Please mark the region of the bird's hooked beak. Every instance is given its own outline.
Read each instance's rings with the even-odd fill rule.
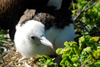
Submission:
[[[54,50],[53,44],[47,39],[46,38],[45,36],[42,36],[40,42],[45,45],[48,46]]]

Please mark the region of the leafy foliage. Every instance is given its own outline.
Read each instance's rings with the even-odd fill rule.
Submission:
[[[48,67],[58,67],[57,63],[53,63],[53,62],[55,58],[51,58],[45,55],[40,56],[42,55],[37,55],[37,58],[40,58],[38,63],[36,63],[40,66],[38,67],[45,67],[43,66]]]
[[[95,35],[100,35],[99,33],[95,33],[95,32],[99,32],[100,30],[100,22],[99,24],[100,16],[99,18],[100,14],[100,1],[98,0],[77,0],[78,2],[79,3],[75,3],[74,6],[76,9],[72,10],[74,17],[75,21],[74,25],[75,24],[76,33],[77,32],[81,32],[81,34],[86,33],[84,34]]]
[[[62,55],[62,61],[60,63],[61,66],[74,67],[86,67],[84,66],[88,67],[92,66],[93,67],[99,67],[100,63],[99,64],[100,60],[99,61],[100,57],[100,43],[98,43],[99,39],[99,37],[92,37],[88,35],[87,36],[83,36],[79,38],[79,47],[77,43],[78,42],[65,42],[64,45],[65,45],[64,49],[60,48],[59,47],[56,51],[57,54]],[[81,48],[83,48],[82,45],[85,45],[88,46],[83,49]]]
[[[3,30],[0,30],[0,54],[3,53],[4,49],[2,47],[3,45],[1,44],[4,44],[5,40],[6,42],[8,37],[4,37]]]

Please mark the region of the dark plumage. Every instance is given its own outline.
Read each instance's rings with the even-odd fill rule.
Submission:
[[[31,19],[32,19],[32,18],[35,14],[36,10],[30,9],[31,10],[27,9],[24,13],[24,15],[22,15],[18,23],[21,25],[23,24],[23,22],[27,21]]]
[[[22,7],[22,3],[20,3],[24,1],[22,0],[16,0],[18,1],[14,0],[0,0],[0,22],[1,20],[0,24],[0,28],[5,29],[10,29],[10,27],[13,28],[12,26],[14,25],[14,27],[16,23],[17,25],[17,22],[22,14],[22,12],[25,10],[21,9]],[[16,15],[17,14],[19,15]]]
[[[46,8],[45,7],[47,4],[49,0],[0,0],[0,29],[8,30],[9,29],[10,36],[13,41],[14,36],[13,36],[15,32],[15,27],[18,22],[20,18],[23,14],[23,12],[27,9],[36,9],[37,11],[37,12],[41,10],[42,8]],[[61,9],[62,8],[63,9],[64,8],[68,9],[70,5],[71,1],[72,0],[63,0],[62,3]],[[46,10],[42,10],[44,11]],[[65,10],[64,12],[66,12]],[[58,23],[57,25],[59,25]]]
[[[0,24],[0,28],[5,29],[10,29],[14,27],[12,26],[15,26],[18,22],[16,21],[18,21],[20,17],[26,9],[26,8],[31,9],[38,9],[42,8],[47,5],[47,4],[49,0],[0,0],[0,22],[1,20]],[[70,6],[71,0],[63,0],[62,3],[61,9],[62,8],[66,8],[66,9]]]
[[[48,0],[44,0],[44,2],[40,0],[0,0],[0,29],[8,30],[9,29],[10,38],[13,40],[14,39],[15,27],[18,22],[20,18],[23,14],[23,13],[26,9],[27,8],[37,8],[45,6]],[[37,4],[41,4],[42,5],[37,5]]]
[[[22,25],[25,21],[33,19],[34,20],[42,22],[45,26],[45,29],[49,29],[50,27],[55,26],[55,27],[63,29],[65,26],[69,26],[70,23],[73,23],[72,16],[72,14],[70,10],[66,9],[54,10],[55,7],[47,7],[43,8],[39,10],[32,9],[34,10],[31,9],[27,9],[24,13],[25,14],[21,16],[23,17],[21,17],[19,23]],[[26,18],[27,16],[27,20]],[[32,14],[29,14],[30,13]]]

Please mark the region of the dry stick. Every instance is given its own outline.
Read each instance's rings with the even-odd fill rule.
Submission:
[[[12,55],[4,60],[5,61],[6,61],[11,58],[15,56],[21,54],[19,53]]]
[[[0,56],[0,57],[2,60],[3,64],[5,64],[5,62],[3,58],[3,56],[7,54],[8,53],[5,53]]]
[[[78,12],[78,14],[74,19],[74,21],[79,17],[82,12],[83,14],[83,12],[88,5],[93,1],[91,0],[82,10],[79,14]]]
[[[7,41],[2,40],[0,40],[1,42],[6,43],[12,43]]]
[[[78,12],[78,15],[74,18],[74,22],[80,15],[81,14],[94,6],[97,2],[96,2],[88,8],[86,10],[86,7],[93,1],[91,0],[82,10],[79,14]]]
[[[73,11],[75,9],[74,5],[74,1],[72,0],[73,7]]]
[[[84,64],[83,67],[90,65],[92,65],[93,64],[95,60],[92,61],[92,62],[88,64]],[[89,62],[91,60],[86,61]]]
[[[84,12],[87,11],[94,6],[97,2],[95,2],[95,3],[85,10],[84,11]]]
[[[0,38],[9,39],[11,38],[0,37]]]
[[[94,60],[89,64],[87,64],[83,67],[94,64],[95,60]]]
[[[98,32],[95,32],[87,34],[85,35],[95,35],[96,33],[100,33],[100,31],[96,31]]]
[[[0,44],[1,47],[4,47],[8,49],[9,48],[11,47],[4,45]]]
[[[7,64],[5,64],[5,60],[6,61],[11,58],[21,53],[16,53],[18,54],[15,54],[5,59],[2,58],[2,60],[5,67]]]

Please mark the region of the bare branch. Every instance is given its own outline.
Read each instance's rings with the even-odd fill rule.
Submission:
[[[82,11],[86,9],[87,6],[88,8],[88,5],[93,1],[91,0],[90,1],[90,2],[86,4],[86,5],[82,10]]]
[[[88,4],[86,4],[86,6],[82,10],[80,13],[78,13],[78,15],[74,18],[74,22],[84,12],[93,7],[97,2],[96,2],[92,5],[89,8],[88,5],[92,2],[92,0],[90,0],[90,2]],[[87,7],[88,7],[88,8]],[[86,9],[87,8],[87,9]]]
[[[90,65],[92,65],[93,64],[95,60],[94,60],[90,63],[85,65],[84,67]]]
[[[95,2],[95,3],[85,10],[84,11],[84,12],[87,11],[94,6],[97,2]]]
[[[73,0],[72,0],[73,10],[75,9],[74,2]]]

